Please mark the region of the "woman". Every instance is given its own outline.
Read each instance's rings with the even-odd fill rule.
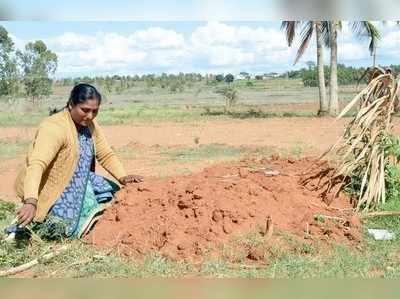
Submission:
[[[78,84],[72,90],[66,107],[47,118],[41,122],[28,152],[24,169],[19,174],[16,181],[17,195],[22,199],[23,205],[18,212],[18,219],[19,227],[24,227],[33,221],[39,227],[45,225],[52,227],[56,223],[63,223],[63,235],[73,238],[79,238],[89,229],[95,217],[100,214],[111,200],[113,195],[118,188],[116,184],[94,173],[94,165],[95,159],[116,179],[123,185],[128,183],[143,181],[140,176],[131,175],[127,176],[122,165],[108,144],[102,131],[95,119],[98,113],[102,98],[100,93],[90,84]]]

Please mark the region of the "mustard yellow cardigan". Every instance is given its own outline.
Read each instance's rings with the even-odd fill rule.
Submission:
[[[17,194],[21,199],[26,198],[34,198],[38,199],[37,210],[34,220],[41,223],[45,218],[49,210],[62,193],[70,181],[76,168],[79,156],[79,150],[78,135],[76,127],[70,115],[69,111],[63,111],[46,118],[41,122],[35,136],[34,140],[30,146],[27,155],[25,165],[18,175],[15,184]],[[105,137],[101,129],[94,119],[88,126],[92,134],[95,150],[95,156],[98,161],[112,176],[118,180],[126,175],[124,168],[107,142]]]

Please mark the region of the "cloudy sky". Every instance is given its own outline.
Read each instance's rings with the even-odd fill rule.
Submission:
[[[126,74],[195,72],[208,73],[237,73],[244,71],[253,73],[280,72],[305,66],[305,61],[311,60],[315,61],[315,44],[314,40],[301,61],[294,67],[293,63],[297,48],[298,40],[292,48],[287,47],[285,38],[280,29],[280,22],[211,20],[199,21],[54,21],[50,20],[30,21],[13,20],[0,22],[8,31],[14,40],[17,48],[22,49],[27,42],[41,39],[57,54],[59,61],[56,77],[65,77],[85,75]],[[345,22],[343,28],[339,35],[339,62],[355,66],[368,66],[372,64],[372,58],[368,51],[368,40],[356,39]],[[384,26],[377,22],[382,34],[377,53],[377,62],[383,65],[400,64],[400,27],[390,22]],[[325,55],[326,64],[329,60],[329,54],[326,50]]]

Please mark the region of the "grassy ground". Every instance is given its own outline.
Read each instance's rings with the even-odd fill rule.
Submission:
[[[223,87],[224,83],[208,85],[204,82],[195,83],[180,92],[172,93],[167,89],[146,86],[144,82],[139,82],[133,87],[120,93],[114,92],[110,93],[104,92],[105,98],[99,117],[101,123],[105,125],[129,124],[137,122],[149,122],[170,121],[177,122],[238,118],[242,119],[253,118],[288,117],[316,117],[318,101],[318,92],[316,88],[303,88],[301,80],[273,79],[261,81],[251,81],[252,85],[248,86],[247,81],[236,81],[232,84],[238,89],[238,104],[229,115],[224,113],[224,97],[215,91]],[[50,108],[65,106],[71,86],[55,86],[53,95],[32,104],[29,99],[21,98],[11,101],[0,98],[0,126],[36,126],[42,118],[48,115]],[[342,101],[348,101],[356,94],[355,86],[344,86],[340,88],[339,97]],[[304,105],[315,105],[312,109],[304,109]],[[293,104],[303,105],[298,107],[284,106]]]
[[[188,107],[184,106],[164,106],[136,105],[130,104],[123,107],[110,107],[106,106],[102,108],[98,117],[99,122],[103,125],[123,125],[143,122],[147,123],[166,122],[182,122],[203,121],[217,119],[241,119],[262,118],[285,117],[317,117],[316,112],[298,109],[279,111],[273,111],[275,108],[268,105],[240,105],[229,113],[224,113],[224,106],[207,106],[201,105]],[[38,109],[37,111],[29,112],[20,111],[10,112],[0,112],[0,126],[36,126],[45,117],[49,115],[47,110]]]
[[[94,248],[79,241],[65,241],[57,244],[47,241],[33,240],[33,244],[29,246],[23,244],[13,245],[0,241],[0,268],[4,269],[19,265],[50,251],[52,247],[64,244],[68,245],[68,250],[45,264],[41,264],[18,276],[41,277],[133,277],[137,278],[150,277],[180,277],[184,276],[209,277],[306,278],[314,277],[323,278],[370,278],[375,277],[400,278],[400,271],[399,240],[387,241],[375,241],[365,234],[365,241],[357,248],[348,248],[338,244],[334,246],[331,252],[322,251],[318,246],[305,245],[288,235],[284,235],[288,245],[285,250],[272,244],[265,244],[255,233],[233,238],[231,244],[235,246],[225,248],[227,253],[222,259],[207,259],[201,264],[193,264],[182,261],[177,262],[171,261],[161,256],[156,252],[151,253],[142,260],[130,259],[119,256],[115,251],[104,251]],[[239,248],[244,244],[254,246],[267,246],[269,254],[265,259],[265,266],[258,267],[249,264],[241,255]],[[400,233],[400,220],[396,218],[384,218],[367,222],[365,227],[375,227],[392,229],[398,237]],[[16,207],[12,204],[0,201],[0,224],[3,228],[11,219]],[[232,256],[236,257],[236,262],[232,264]]]
[[[202,121],[216,119],[238,119],[261,118],[284,117],[313,117],[317,116],[315,112],[303,110],[267,111],[273,108],[267,105],[241,106],[229,113],[224,113],[224,106],[191,106],[189,109],[185,106],[163,106],[133,105],[131,104],[124,107],[119,107],[115,108],[106,106],[102,108],[98,117],[99,122],[103,125],[123,125],[143,122],[147,123],[166,122],[183,122]],[[25,112],[21,111],[11,112],[0,112],[0,127],[13,126],[36,126],[44,117],[48,116],[48,110],[38,110],[33,112]]]

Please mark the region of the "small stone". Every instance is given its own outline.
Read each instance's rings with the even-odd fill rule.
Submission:
[[[202,198],[202,196],[198,194],[194,193],[193,195],[193,199],[197,200]]]
[[[121,217],[119,213],[117,212],[115,215],[115,221],[117,222],[121,221]]]
[[[177,205],[179,209],[186,209],[190,207],[190,204],[187,203],[182,200],[179,200]]]

